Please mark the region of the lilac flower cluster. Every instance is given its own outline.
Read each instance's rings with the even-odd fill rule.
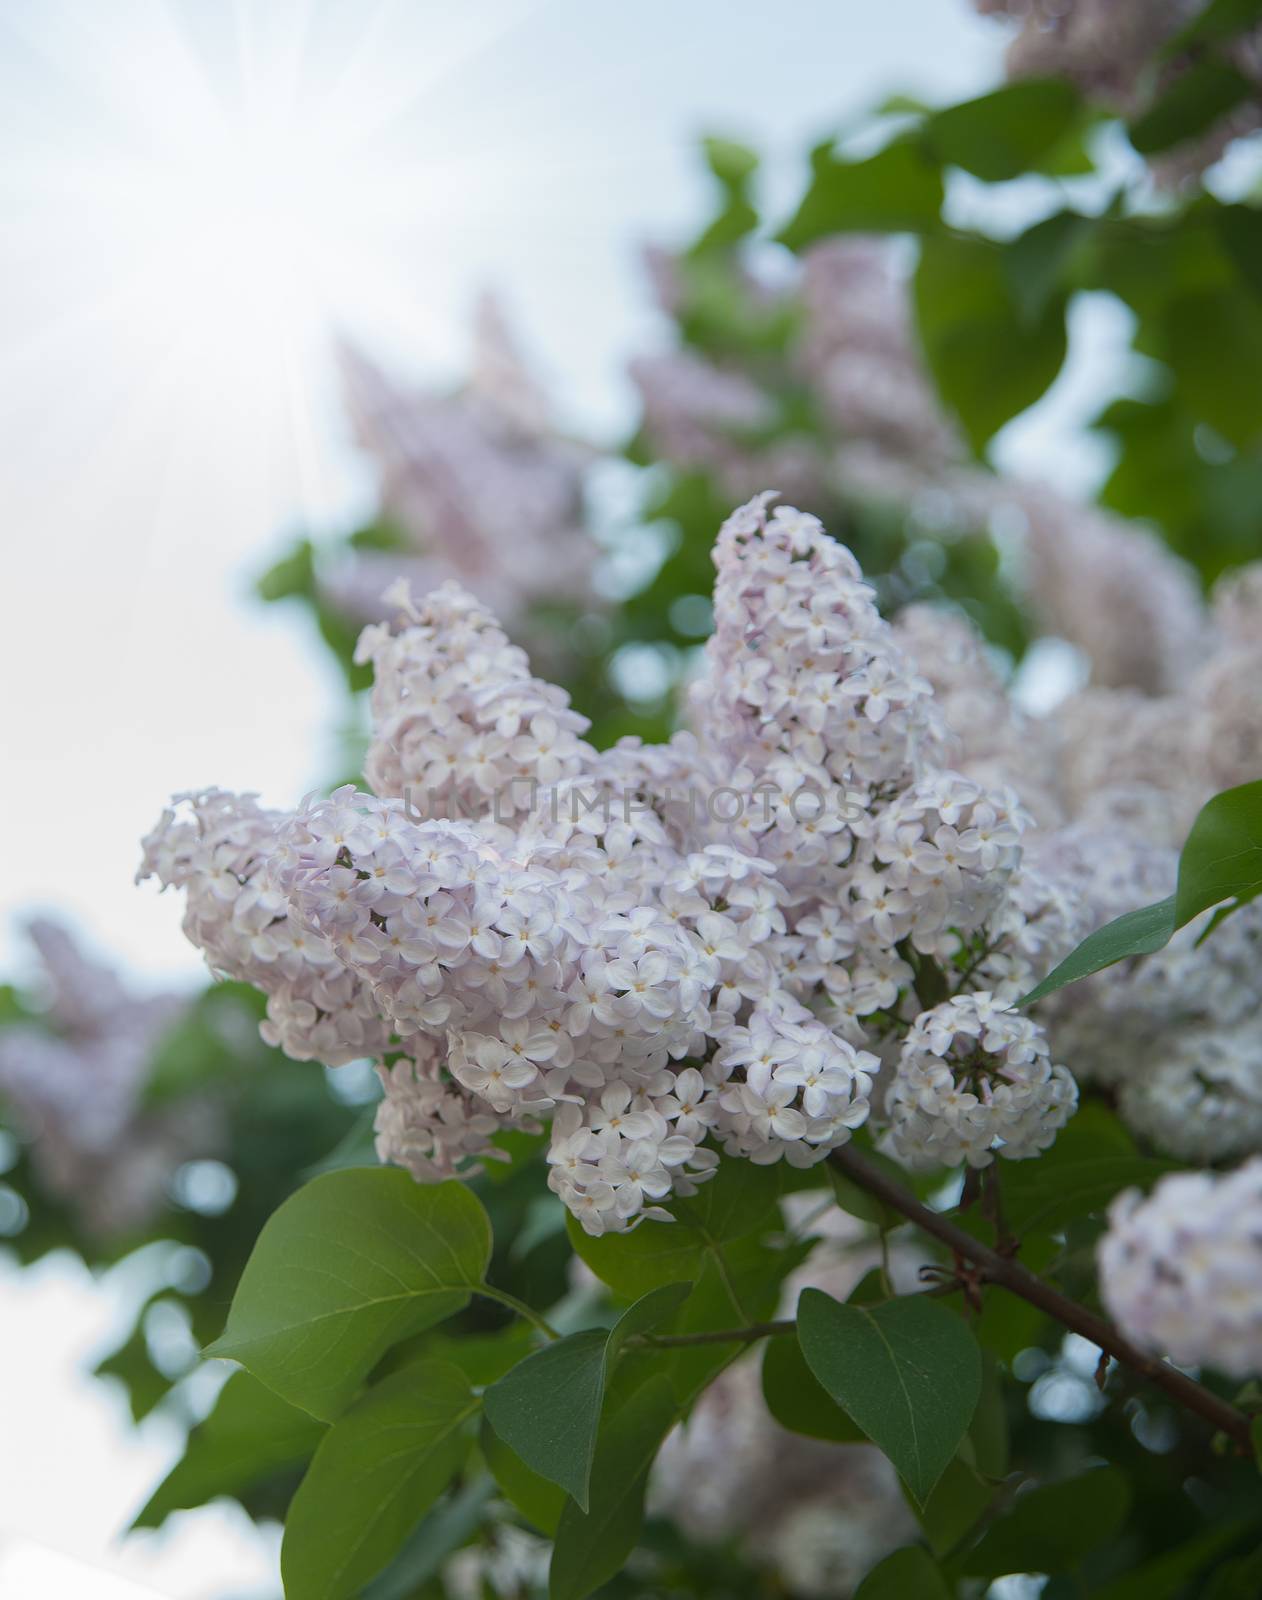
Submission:
[[[997,1140],[1008,1158],[1036,1156],[1051,1144],[1057,1128],[1076,1106],[1077,1088],[1068,1070],[1050,1062],[1048,1044],[1034,1022],[1003,1007],[987,992],[956,996],[920,1016],[905,1037],[889,1099],[891,1150],[912,1163],[953,1166],[964,1160],[971,1166],[987,1166]]]
[[[594,547],[584,525],[584,479],[590,451],[560,434],[550,421],[548,402],[520,358],[497,302],[486,296],[477,307],[471,377],[463,388],[453,394],[408,391],[361,352],[347,347],[342,356],[344,386],[352,427],[378,474],[384,514],[409,538],[410,552],[355,550],[320,576],[325,599],[346,616],[364,623],[386,615],[381,595],[400,576],[421,590],[454,577],[518,629],[533,602],[556,599],[559,591],[580,599],[589,596]]]
[[[1181,1173],[1162,1178],[1148,1199],[1132,1188],[1116,1198],[1110,1210],[1109,1227],[1098,1249],[1101,1293],[1112,1316],[1134,1343],[1186,1365],[1206,1365],[1237,1379],[1262,1373],[1262,1300],[1257,1292],[1262,1257],[1262,1160],[1254,1159],[1231,1174]]]
[[[216,1152],[223,1134],[219,1118],[205,1100],[189,1096],[155,1108],[146,1108],[141,1099],[156,1046],[182,1013],[187,1002],[175,995],[138,996],[125,987],[114,971],[87,956],[61,924],[39,917],[27,929],[40,958],[47,1005],[37,1021],[13,1023],[0,1031],[0,1098],[17,1131],[29,1142],[35,1171],[50,1191],[73,1205],[92,1234],[116,1236],[141,1227],[164,1202],[168,1181],[182,1161]]]
[[[348,787],[282,815],[216,791],[184,800],[192,816],[167,812],[146,843],[143,870],[187,892],[186,931],[215,967],[267,992],[269,1035],[291,1053],[336,1063],[367,1055],[382,1063],[379,1152],[425,1180],[471,1169],[504,1127],[551,1124],[550,1185],[592,1233],[624,1228],[712,1174],[720,1152],[762,1163],[814,1164],[881,1109],[873,1085],[903,1032],[938,1028],[936,1011],[917,1021],[916,969],[929,961],[966,991],[969,966],[987,963],[987,995],[956,999],[961,1020],[986,1004],[986,1120],[965,1141],[972,1162],[1043,1148],[1073,1110],[1072,1085],[1031,1023],[1001,1017],[1002,1006],[1063,952],[1049,935],[1022,936],[1047,907],[1018,871],[1025,816],[1015,799],[939,766],[944,730],[928,684],[899,646],[850,554],[809,517],[759,496],[728,519],[717,542],[716,626],[692,700],[693,729],[656,748],[630,740],[597,754],[562,692],[532,676],[526,659],[474,599],[450,584],[365,633],[359,654],[376,668],[368,795]],[[894,1070],[888,1102],[901,1122],[895,1145],[908,1160],[936,1152],[937,1127],[902,1117],[924,1074],[915,1049]],[[706,783],[767,793],[763,808],[678,808],[671,796]],[[619,808],[590,804],[593,785],[622,795]]]

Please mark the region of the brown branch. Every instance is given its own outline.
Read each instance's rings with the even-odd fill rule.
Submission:
[[[1251,1448],[1249,1419],[1235,1407],[1166,1362],[1135,1347],[1106,1320],[1057,1291],[1016,1260],[973,1238],[943,1215],[924,1206],[914,1195],[871,1163],[850,1144],[832,1151],[827,1160],[848,1178],[979,1269],[985,1281],[1005,1289],[1031,1303],[1164,1391],[1169,1397],[1228,1435],[1246,1450]]]

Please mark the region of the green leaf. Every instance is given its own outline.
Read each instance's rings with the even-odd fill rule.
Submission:
[[[935,1556],[945,1558],[977,1524],[995,1496],[995,1489],[981,1479],[976,1469],[958,1456],[950,1461],[922,1507],[913,1507],[930,1548]]]
[[[1035,402],[1053,382],[1063,362],[1066,346],[1064,295],[1052,296],[1035,319],[1027,320],[1011,291],[1002,246],[976,237],[940,235],[924,239],[915,281],[915,302],[919,331],[926,358],[943,400],[958,417],[974,449],[979,451],[999,428]]]
[[[923,125],[922,136],[938,162],[959,167],[988,182],[1006,181],[1037,167],[1069,133],[1083,110],[1077,90],[1063,78],[1029,78],[935,113]]]
[[[210,1414],[190,1432],[184,1453],[134,1520],[133,1528],[158,1527],[172,1512],[201,1506],[217,1496],[238,1494],[281,1468],[305,1460],[315,1450],[326,1432],[326,1425],[286,1402],[246,1372],[236,1372],[227,1380]]]
[[[808,1240],[778,1251],[752,1236],[725,1245],[706,1255],[698,1280],[681,1309],[665,1330],[673,1334],[706,1333],[739,1327],[774,1315],[784,1279],[803,1261],[811,1248]],[[661,1375],[671,1384],[679,1411],[685,1414],[696,1398],[720,1372],[749,1347],[741,1342],[717,1342],[665,1349],[645,1347],[625,1351],[609,1388],[628,1393],[649,1376]]]
[[[290,551],[256,581],[256,591],[262,600],[270,603],[293,597],[312,598],[316,592],[314,549],[309,539],[300,539]]]
[[[902,1297],[871,1308],[841,1304],[818,1290],[806,1289],[798,1302],[798,1335],[807,1364],[821,1385],[895,1465],[913,1498],[922,1505],[959,1446],[969,1426],[981,1392],[982,1370],[981,1351],[967,1327],[957,1316],[923,1295]]]
[[[646,1294],[624,1312],[608,1333],[607,1361],[612,1364],[628,1340],[650,1332],[658,1327],[680,1309],[689,1296],[692,1286],[682,1282],[663,1286]]]
[[[944,194],[941,172],[917,136],[901,137],[867,159],[854,161],[838,158],[827,147],[814,155],[812,180],[795,216],[778,235],[781,242],[796,251],[826,235],[847,232],[927,232],[937,228]]]
[[[725,186],[734,187],[744,184],[756,171],[758,164],[758,155],[746,145],[721,137],[709,136],[702,139],[702,147],[706,162],[713,175]]]
[[[1221,244],[1235,266],[1240,279],[1257,299],[1262,299],[1262,210],[1254,206],[1238,204],[1218,207],[1212,214]]]
[[[486,1212],[467,1186],[454,1182],[422,1187],[399,1169],[344,1169],[318,1177],[286,1201],[263,1227],[234,1296],[225,1332],[206,1353],[234,1358],[281,1396],[326,1421],[336,1416],[391,1345],[462,1310],[484,1277],[492,1243]]]
[[[763,1395],[770,1413],[781,1426],[807,1437],[841,1443],[863,1442],[867,1437],[815,1378],[807,1364],[798,1341],[790,1337],[774,1337],[767,1341],[761,1368]]]
[[[1262,432],[1262,402],[1256,376],[1262,364],[1262,308],[1253,292],[1242,286],[1230,291],[1205,292],[1180,297],[1169,306],[1166,323],[1166,357],[1176,377],[1182,405],[1236,446],[1245,447],[1254,444]]]
[[[570,1502],[565,1490],[527,1467],[519,1454],[500,1438],[484,1416],[480,1442],[482,1453],[488,1469],[502,1493],[541,1533],[553,1538],[563,1509]]]
[[[487,1503],[495,1493],[495,1483],[485,1475],[471,1476],[458,1491],[440,1501],[411,1531],[390,1563],[362,1592],[362,1600],[417,1600],[433,1591],[421,1587],[436,1575],[455,1551],[471,1542],[486,1518]]]
[[[1164,947],[1176,930],[1210,907],[1229,900],[1241,905],[1262,891],[1262,781],[1255,781],[1221,792],[1201,807],[1180,856],[1176,894],[1161,902],[1129,912],[1090,934],[1074,951],[1016,1004],[1026,1006],[1071,983],[1130,957],[1149,954]]]
[[[1262,0],[1211,0],[1200,13],[1168,42],[1161,54],[1168,56],[1178,54],[1192,45],[1222,42],[1256,25],[1262,18]]]
[[[535,1352],[486,1391],[483,1408],[498,1436],[515,1451],[534,1472],[565,1489],[583,1509],[587,1510],[589,1481],[604,1390],[608,1333],[604,1330],[588,1330],[564,1337]]]
[[[968,1445],[978,1472],[992,1479],[1001,1479],[1008,1470],[1009,1459],[1008,1419],[1004,1401],[1001,1371],[994,1357],[983,1351],[983,1382],[981,1395],[968,1432]]]
[[[413,1349],[407,1344],[396,1347],[377,1370],[377,1376],[386,1376],[385,1368],[398,1356],[398,1367],[419,1356],[450,1362],[460,1368],[475,1388],[494,1384],[535,1349],[535,1335],[530,1325],[520,1318],[493,1334],[447,1333],[432,1331],[418,1336]]]
[[[870,1193],[857,1185],[838,1168],[826,1164],[825,1171],[837,1205],[848,1214],[875,1225],[883,1232],[899,1226],[905,1219]],[[904,1182],[907,1175],[893,1161],[879,1152],[869,1149],[864,1152],[868,1161],[899,1181]]]
[[[1064,210],[1044,219],[1005,246],[1004,266],[1010,293],[1020,315],[1028,325],[1035,325],[1057,298],[1071,289],[1070,268],[1075,258],[1089,241],[1096,224],[1094,219]]]
[[[1016,1572],[1056,1573],[1072,1568],[1088,1553],[1114,1536],[1124,1525],[1130,1504],[1130,1489],[1124,1474],[1108,1466],[1063,1482],[1040,1486],[1018,1495],[1008,1512],[994,1521],[974,1550],[963,1561],[963,1571],[971,1576],[993,1578]]]
[[[95,1365],[92,1374],[99,1378],[115,1378],[126,1388],[130,1413],[133,1421],[139,1423],[169,1395],[174,1381],[154,1366],[144,1328],[142,1311],[135,1326],[124,1342]]]
[[[1149,1188],[1161,1177],[1178,1168],[1176,1163],[1139,1155],[1129,1140],[1119,1144],[1098,1116],[1085,1120],[1098,1108],[1086,1106],[1081,1127],[1077,1118],[1059,1135],[1055,1145],[1038,1160],[1009,1164],[1002,1177],[1002,1202],[1006,1222],[1018,1237],[1057,1231],[1080,1218],[1103,1212],[1117,1193],[1128,1187]]]
[[[663,1285],[697,1280],[709,1254],[719,1247],[769,1226],[780,1226],[778,1203],[780,1180],[775,1168],[754,1166],[749,1162],[724,1161],[693,1198],[671,1202],[675,1222],[644,1221],[631,1234],[589,1236],[571,1215],[566,1221],[570,1239],[577,1254],[603,1282],[620,1295],[637,1298]]]
[[[280,1558],[287,1600],[348,1600],[388,1563],[422,1516],[462,1467],[471,1445],[465,1424],[479,1406],[464,1375],[451,1364],[418,1362],[376,1385],[327,1432],[290,1506]]]
[[[1262,781],[1255,781],[1223,791],[1208,801],[1198,814],[1180,855],[1176,901],[1177,926],[1182,926],[1208,908],[1223,901],[1255,895],[1262,887]]]
[[[729,250],[758,226],[758,214],[750,197],[750,183],[758,165],[758,155],[746,146],[723,138],[709,137],[702,140],[702,149],[708,166],[723,191],[723,205],[687,253],[694,259],[715,250]]]
[[[1128,1571],[1125,1575],[1095,1590],[1091,1600],[1174,1600],[1187,1594],[1189,1581],[1213,1561],[1217,1571],[1220,1566],[1217,1558],[1248,1534],[1256,1531],[1256,1518],[1243,1518],[1214,1528],[1198,1537],[1183,1543]]]
[[[612,1329],[585,1330],[555,1341],[534,1353],[486,1390],[483,1401],[487,1418],[501,1440],[512,1448],[533,1472],[565,1489],[583,1510],[588,1510],[588,1491],[608,1368],[627,1339],[647,1331],[679,1309],[691,1287],[681,1283],[655,1289],[632,1306]]]
[[[1209,55],[1182,71],[1148,109],[1130,124],[1128,131],[1131,144],[1142,154],[1151,155],[1171,148],[1207,130],[1224,115],[1253,95],[1251,81],[1230,65]]]
[[[1128,912],[1092,933],[1031,991],[1021,998],[1018,1004],[1029,1005],[1064,986],[1131,957],[1153,953],[1166,945],[1176,929],[1174,896],[1160,902]]]
[[[782,1180],[780,1168],[773,1166],[757,1166],[744,1160],[721,1161],[714,1177],[704,1182],[692,1197],[676,1199],[669,1207],[680,1223],[693,1231],[710,1245],[719,1245],[742,1238],[768,1227],[776,1228],[781,1225],[778,1203]],[[654,1223],[655,1228],[668,1228],[672,1224]]]
[[[566,1503],[557,1528],[550,1570],[549,1600],[582,1600],[620,1571],[637,1539],[643,1518],[643,1503],[648,1474],[659,1447],[678,1414],[669,1382],[653,1376],[632,1394],[602,1428],[592,1472],[589,1509],[583,1513],[572,1500]]]
[[[908,1546],[887,1557],[868,1574],[855,1594],[854,1600],[951,1600],[951,1591],[940,1569],[927,1552],[918,1546]]]

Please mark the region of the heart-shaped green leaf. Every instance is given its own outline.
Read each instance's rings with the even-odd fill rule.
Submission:
[[[895,1465],[913,1497],[922,1505],[959,1446],[969,1426],[981,1392],[982,1366],[980,1349],[966,1325],[950,1311],[923,1295],[906,1296],[873,1306],[843,1305],[818,1290],[806,1289],[799,1298],[798,1337],[808,1366],[823,1388]]]
[[[459,1182],[421,1187],[400,1169],[346,1169],[318,1177],[288,1199],[269,1219],[255,1245],[233,1299],[225,1332],[206,1353],[238,1360],[279,1395],[325,1421],[337,1416],[390,1345],[462,1310],[483,1279],[491,1250],[491,1228],[481,1203]]]
[[[612,1330],[585,1330],[556,1341],[528,1357],[488,1389],[483,1397],[487,1419],[501,1440],[510,1446],[532,1471],[565,1489],[584,1512],[588,1509],[588,1490],[609,1365],[628,1338],[645,1332],[676,1311],[691,1290],[688,1284],[674,1284],[655,1289],[630,1308]]]

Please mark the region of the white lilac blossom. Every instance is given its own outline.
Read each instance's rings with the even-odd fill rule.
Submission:
[[[527,654],[509,640],[490,613],[452,581],[413,605],[405,586],[397,586],[389,596],[398,626],[381,623],[364,630],[355,660],[373,664],[373,734],[364,770],[376,793],[408,798],[414,810],[423,816],[479,817],[494,809],[497,822],[534,807],[535,785],[555,785],[589,767],[592,752],[579,738],[588,722],[569,708],[564,691],[531,676]]]
[[[803,323],[793,353],[795,368],[810,381],[824,414],[840,439],[864,442],[868,447],[932,467],[957,459],[963,447],[957,431],[946,418],[920,356],[905,284],[895,271],[893,257],[884,240],[861,236],[829,238],[811,247],[803,257],[800,296]]]
[[[214,967],[268,994],[268,1037],[298,1057],[377,1060],[386,1094],[377,1119],[378,1151],[425,1181],[476,1170],[503,1128],[550,1125],[549,1184],[591,1233],[627,1228],[712,1175],[719,1156],[806,1166],[819,1162],[872,1116],[874,1080],[905,1030],[937,1040],[942,1007],[921,1017],[914,981],[930,962],[955,989],[961,1038],[976,1018],[991,1143],[1014,1155],[1047,1146],[1073,1106],[1072,1087],[1033,1026],[1002,1008],[1060,955],[1067,916],[1052,885],[1019,868],[1025,816],[1015,797],[940,766],[945,731],[930,689],[879,614],[852,556],[812,518],[760,496],[729,518],[716,544],[715,628],[694,693],[691,730],[656,748],[630,740],[597,754],[563,691],[531,675],[527,660],[474,598],[450,584],[419,602],[398,594],[394,622],[366,629],[358,654],[376,669],[367,795],[348,787],[284,814],[217,791],[183,799],[147,840],[142,871],[187,891],[186,931]],[[954,1132],[941,1146],[943,1160],[979,1159],[983,1144]],[[982,966],[1000,998],[965,992]]]
[[[167,1183],[182,1161],[218,1151],[222,1133],[218,1116],[201,1097],[186,1097],[157,1108],[145,1108],[141,1099],[156,1047],[185,1009],[186,1001],[175,995],[138,996],[126,988],[115,972],[87,956],[64,926],[40,917],[27,930],[40,956],[46,1003],[38,1018],[0,1029],[0,1098],[17,1129],[30,1144],[35,1171],[51,1191],[71,1203],[94,1235],[117,1236],[142,1226],[165,1199]]]
[[[407,536],[411,548],[401,552],[358,550],[321,576],[326,599],[354,621],[367,622],[385,615],[381,597],[395,577],[428,587],[453,577],[491,605],[514,630],[528,625],[528,609],[536,602],[589,597],[594,548],[584,523],[584,479],[590,453],[552,426],[547,401],[519,356],[496,301],[484,296],[476,311],[473,366],[469,383],[455,394],[407,391],[355,348],[342,351],[344,389],[354,431],[378,472],[385,516]]]
[[[962,1159],[975,1168],[990,1164],[996,1153],[1010,1159],[1029,1158],[1046,1149],[1077,1106],[1077,1088],[1067,1068],[1051,1063],[1049,1047],[1037,1023],[1003,1008],[989,993],[978,992],[949,999],[919,1017],[905,1038],[887,1100],[890,1150],[912,1165],[957,1165]]]
[[[1185,1365],[1209,1367],[1236,1379],[1262,1375],[1262,1299],[1257,1292],[1262,1265],[1262,1160],[1254,1159],[1230,1174],[1180,1173],[1163,1178],[1146,1199],[1134,1188],[1117,1197],[1110,1208],[1108,1228],[1097,1249],[1101,1291],[1105,1306],[1126,1335],[1141,1347]]]
[[[767,516],[768,495],[761,495],[728,519],[716,544],[715,630],[705,649],[705,669],[693,689],[694,704],[704,711],[713,742],[757,771],[774,775],[782,768],[821,787],[850,784],[866,794],[883,785],[902,785],[920,762],[931,758],[939,725],[933,713],[930,687],[897,646],[851,551],[821,535],[818,519],[785,507]]]
[[[916,603],[902,608],[892,620],[894,636],[929,683],[948,732],[944,754],[951,767],[986,788],[1012,788],[1042,828],[1053,827],[1064,820],[1057,752],[1037,723],[1016,704],[995,659],[999,652],[989,650],[974,625],[959,609],[943,604]]]
[[[1043,826],[1022,836],[1023,860],[990,927],[1006,933],[1001,947],[970,966],[971,982],[1013,1000],[1023,993],[1021,973],[1053,964],[1093,928],[1173,892],[1179,849],[1201,806],[1221,787],[1247,781],[1262,770],[1261,568],[1246,568],[1219,584],[1211,612],[1200,611],[1201,662],[1171,692],[1143,694],[1134,688],[1088,687],[1044,719],[1003,716],[995,688],[960,646],[934,651],[935,640],[951,645],[952,631],[922,607],[894,631],[919,656],[954,729],[948,753],[972,778],[1007,776]],[[1143,960],[1119,964],[1053,995],[1040,1010],[1057,1058],[1070,1063],[1078,1080],[1098,1082],[1114,1094],[1121,1117],[1145,1145],[1189,1161],[1236,1159],[1262,1150],[1262,1061],[1252,1020],[1262,999],[1262,908],[1255,904],[1238,912],[1204,944],[1198,943],[1206,918],[1178,933],[1166,949]],[[1191,635],[1179,625],[1164,635],[1154,626],[1146,648],[1172,675]],[[993,733],[957,734],[967,709],[974,709]]]
[[[341,962],[329,943],[296,915],[275,882],[279,831],[288,816],[259,807],[256,796],[212,790],[177,796],[144,842],[138,881],[151,876],[185,891],[184,933],[202,951],[213,974],[249,983],[267,995],[267,1017],[261,1029],[265,1041],[297,1060],[317,1059],[333,1067],[383,1052],[390,1036],[362,982]]]
[[[628,372],[639,393],[642,409],[642,429],[656,459],[667,460],[686,471],[704,471],[713,476],[722,493],[732,500],[748,496],[770,479],[784,485],[786,492],[807,503],[818,503],[825,488],[825,464],[816,443],[800,435],[773,437],[779,410],[777,399],[738,367],[719,364],[694,351],[682,348],[634,359]]]
[[[1189,665],[1203,657],[1212,640],[1196,574],[1151,532],[1111,514],[1073,502],[1044,484],[986,480],[978,473],[978,482],[992,518],[996,515],[1022,528],[1023,584],[1041,628],[1081,647],[1091,662],[1093,684],[1106,687],[1132,686],[1151,694],[1169,693],[1185,680]]]

